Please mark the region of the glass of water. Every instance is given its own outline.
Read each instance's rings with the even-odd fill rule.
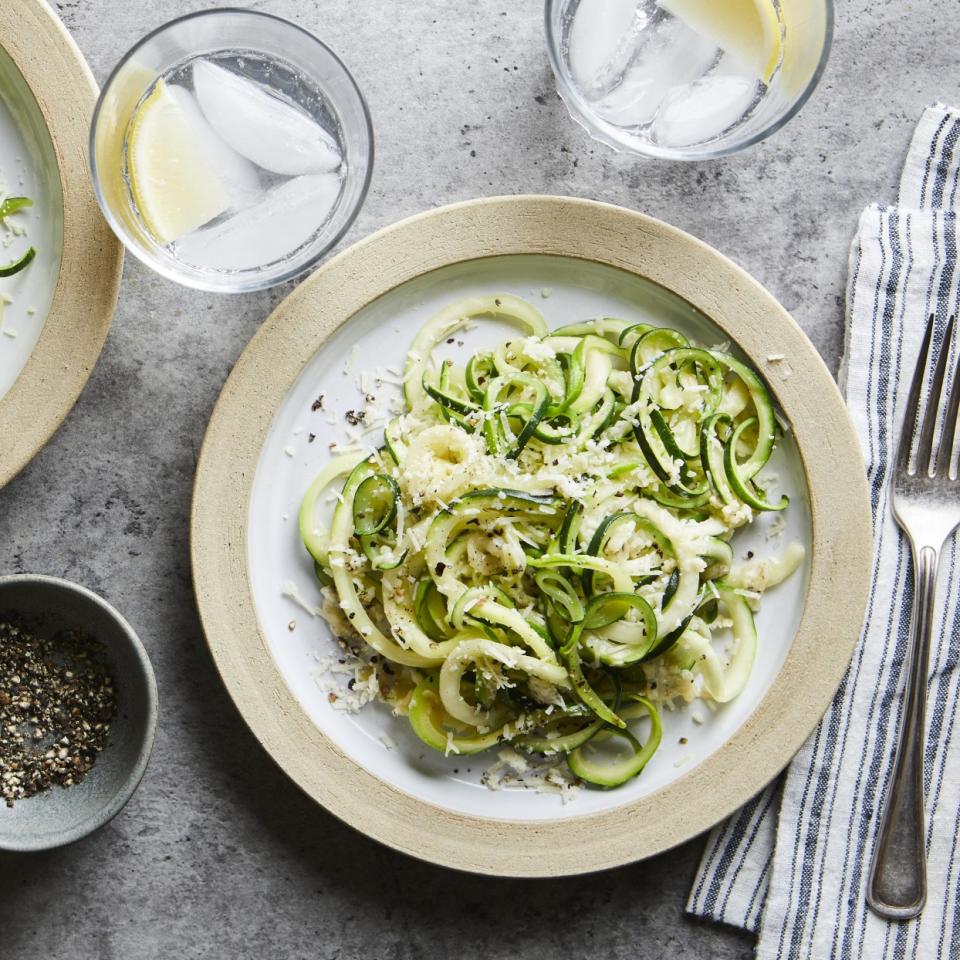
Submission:
[[[93,117],[90,141],[90,166],[98,200],[111,227],[134,255],[164,276],[188,286],[214,291],[241,292],[273,286],[307,271],[344,236],[363,203],[372,173],[373,134],[367,105],[345,65],[316,37],[286,20],[254,11],[219,9],[184,16],[161,27],[140,41],[120,62],[104,86]]]
[[[545,13],[548,51],[560,94],[572,115],[594,138],[617,149],[667,159],[698,160],[728,155],[774,133],[798,111],[817,85],[827,60],[833,30],[833,0],[547,0]]]

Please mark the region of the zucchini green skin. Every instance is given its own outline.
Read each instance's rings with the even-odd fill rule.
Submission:
[[[572,772],[581,779],[595,786],[609,789],[622,785],[640,774],[659,747],[662,739],[662,725],[659,713],[654,705],[643,696],[635,695],[631,698],[644,707],[651,721],[651,730],[646,742],[642,745],[629,730],[608,727],[594,735],[592,741],[603,735],[624,739],[633,749],[632,755],[618,763],[606,764],[600,763],[589,756],[590,740],[577,747],[568,755],[568,763]]]
[[[468,621],[484,620],[482,614],[479,609],[484,599],[493,599],[498,603],[511,608],[515,606],[511,598],[502,590],[494,584],[488,584],[483,586],[469,588],[462,594],[454,604],[450,614],[450,622],[455,629],[462,631],[468,629]],[[478,608],[476,617],[470,614],[474,607]]]
[[[471,398],[478,407],[483,403],[485,396],[485,389],[484,384],[496,376],[496,369],[492,357],[488,354],[475,354],[469,358],[465,367],[464,376],[466,386]]]
[[[694,615],[691,611],[674,630],[662,636],[658,637],[655,643],[641,660],[640,662],[647,662],[655,659],[670,651],[678,642],[686,631]]]
[[[616,340],[619,345],[625,331],[632,329],[632,325],[628,321],[611,317],[604,317],[568,325],[553,330],[553,336],[570,336],[583,337],[589,335],[595,335],[601,337],[606,337]]]
[[[635,341],[652,329],[652,325],[645,323],[637,323],[626,326],[620,333],[618,337],[618,345],[625,348],[630,348]]]
[[[604,701],[585,677],[578,642],[568,643],[562,648],[561,653],[574,689],[581,702],[603,722],[617,728],[624,728],[627,724]]]
[[[436,642],[441,642],[448,639],[453,635],[453,631],[446,621],[446,611],[444,601],[430,578],[425,577],[417,582],[414,600],[414,613],[417,624],[430,639]]]
[[[419,684],[412,695],[408,710],[408,717],[413,731],[428,746],[439,752],[467,756],[485,751],[504,740],[503,726],[488,733],[473,736],[452,734],[448,737],[444,725],[455,726],[454,722],[446,712],[436,688],[437,682],[435,677],[427,676]],[[461,723],[461,733],[464,727]]]
[[[353,505],[354,533],[359,537],[370,536],[381,532],[393,521],[397,514],[397,507],[400,497],[400,492],[395,480],[387,474],[377,473],[365,478],[359,485],[355,494]]]
[[[396,663],[417,668],[437,666],[442,662],[442,657],[427,657],[403,646],[384,634],[370,616],[368,610],[359,597],[353,578],[343,562],[336,563],[330,558],[331,576],[342,607],[351,623],[366,643],[382,656]],[[361,482],[376,469],[372,460],[363,460],[351,472],[341,494],[341,501],[335,509],[329,539],[328,556],[335,551],[340,555],[350,549],[350,541],[353,534],[353,498]]]
[[[690,366],[698,366],[703,370],[707,389],[706,410],[711,413],[719,402],[722,390],[721,366],[709,351],[682,345],[671,347],[644,367],[638,367],[635,357],[653,336],[663,336],[664,330],[653,330],[636,342],[631,358],[631,367],[636,383],[632,399],[634,403],[641,403],[634,429],[634,434],[646,460],[663,484],[675,494],[687,500],[700,497],[709,489],[706,479],[698,479],[688,462],[697,457],[698,452],[683,451],[661,412],[655,405],[658,378],[667,370],[680,370]]]
[[[572,500],[567,504],[556,540],[556,552],[563,554],[570,554],[576,552],[576,542],[583,515],[584,506],[582,502],[577,500]]]
[[[775,439],[776,423],[774,408],[769,392],[760,377],[744,363],[727,354],[713,351],[713,356],[721,365],[739,377],[748,390],[758,420],[757,427],[758,443],[747,461],[740,465],[739,474],[744,480],[751,480],[768,461],[772,452]]]
[[[587,681],[582,668],[581,647],[585,643],[589,647],[589,636],[585,638],[585,631],[596,631],[622,619],[631,608],[641,615],[644,632],[644,642],[630,650],[626,644],[621,659],[616,665],[620,666],[643,659],[657,641],[656,617],[648,602],[640,596],[631,592],[611,592],[593,597],[587,605],[584,617],[579,623],[572,624],[560,652],[569,671],[574,689],[583,704],[606,723],[618,728],[625,728],[625,723]]]
[[[568,734],[553,736],[555,737],[528,735],[517,738],[516,745],[528,751],[547,755],[562,753],[568,754],[587,742],[605,726],[603,719],[597,719],[582,725],[580,729]]]
[[[36,257],[37,250],[31,245],[21,256],[4,265],[0,265],[0,277],[9,277],[17,274],[26,268]],[[7,198],[0,205],[0,222],[17,212],[33,205],[32,199],[21,196]]]
[[[580,622],[585,617],[585,607],[575,588],[558,570],[539,570],[534,578],[544,598],[549,600],[553,609],[568,623]]]
[[[748,475],[748,469],[738,462],[736,455],[737,444],[744,430],[756,425],[756,420],[751,418],[741,422],[732,433],[724,448],[724,468],[731,488],[742,501],[754,509],[761,511],[779,511],[785,509],[789,503],[789,496],[783,495],[779,504],[769,503],[757,493]]]
[[[391,536],[390,526],[397,517],[400,492],[395,480],[389,474],[371,473],[360,481],[355,491],[352,506],[354,533],[364,554],[374,570],[383,571],[395,569],[403,562],[407,552],[396,541],[396,535]]]
[[[23,209],[28,208],[33,206],[33,202],[30,198],[22,196],[8,197],[0,204],[0,221]]]
[[[699,494],[691,497],[675,495],[669,490],[662,487],[645,489],[641,492],[651,500],[661,505],[679,510],[695,510],[708,504],[710,500],[710,490],[706,489]]]
[[[428,571],[440,590],[453,604],[466,587],[457,580],[450,569],[447,549],[454,538],[468,523],[506,516],[515,517],[531,515],[545,522],[552,518],[559,524],[563,502],[553,496],[540,496],[504,488],[476,490],[460,497],[444,511],[440,512],[432,522],[427,535],[425,554]]]
[[[10,277],[20,272],[24,269],[32,262],[36,255],[36,249],[32,245],[22,256],[4,265],[0,265],[0,278]]]
[[[452,411],[465,417],[476,415],[479,409],[477,404],[466,398],[459,397],[451,391],[448,385],[443,382],[443,370],[436,384],[429,379],[429,372],[425,372],[422,379],[422,386],[425,393],[438,403],[446,414]]]
[[[736,504],[736,495],[731,487],[725,463],[725,446],[719,435],[719,429],[727,429],[728,437],[732,430],[732,420],[728,415],[719,413],[711,416],[704,421],[700,437],[700,454],[703,469],[720,499],[725,504]]]
[[[588,606],[583,623],[584,631],[581,637],[581,643],[597,661],[611,667],[620,668],[650,659],[658,644],[659,634],[656,613],[648,601],[638,594],[621,595],[616,593],[607,593],[593,598]],[[626,637],[614,636],[611,631],[603,629],[619,623],[626,628]],[[630,609],[636,611],[638,619],[629,624],[623,619]]]
[[[320,525],[317,515],[320,498],[335,481],[352,472],[357,465],[365,459],[363,454],[349,454],[332,459],[309,486],[302,500],[298,516],[298,524],[300,537],[306,549],[320,568],[326,568],[328,563],[328,535]]]
[[[724,665],[715,651],[709,644],[702,645],[700,652],[702,659],[700,666],[708,692],[718,703],[726,703],[738,696],[748,682],[756,657],[758,645],[758,637],[753,614],[744,598],[734,589],[719,581],[716,585],[720,602],[726,609],[733,622],[735,652],[729,664]]]
[[[407,551],[399,547],[396,543],[392,542],[378,534],[358,537],[361,548],[373,568],[378,571],[386,571],[395,569],[402,564],[406,556]]]
[[[529,567],[541,569],[547,569],[556,567],[567,568],[580,572],[588,570],[601,573],[609,577],[617,591],[624,593],[633,593],[633,583],[631,578],[621,566],[607,559],[583,554],[545,554],[539,557],[529,559]]]
[[[617,526],[623,523],[631,523],[640,531],[648,534],[665,557],[674,557],[673,549],[667,537],[653,523],[632,511],[621,511],[604,518],[598,526],[586,550],[587,555],[601,558],[605,545]],[[596,570],[587,567],[582,574],[584,592],[588,597],[594,593],[594,577]]]
[[[398,465],[402,462],[406,454],[407,446],[404,442],[401,435],[401,421],[399,417],[396,417],[387,423],[384,429],[384,446],[394,463]]]
[[[509,459],[516,459],[522,451],[538,426],[551,402],[551,397],[544,384],[531,375],[521,372],[516,374],[495,377],[486,387],[483,404],[484,419],[483,430],[488,452],[492,456],[501,455]],[[506,423],[509,419],[506,405],[501,401],[502,392],[522,385],[533,390],[536,397],[519,433],[514,434]]]
[[[625,522],[633,522],[637,517],[630,511],[623,511],[605,517],[597,528],[588,545],[586,552],[589,556],[598,557],[602,555],[603,548],[616,526]],[[582,571],[581,576],[584,592],[588,597],[594,594],[594,569],[587,568]]]
[[[404,378],[404,392],[407,403],[412,407],[424,396],[423,379],[428,359],[437,345],[451,334],[475,318],[488,317],[513,322],[535,336],[542,337],[547,334],[546,322],[540,313],[529,304],[517,297],[507,294],[493,296],[469,297],[452,304],[439,311],[420,331],[411,346]]]

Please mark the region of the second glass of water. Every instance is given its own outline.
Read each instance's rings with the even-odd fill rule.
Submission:
[[[91,169],[98,198],[108,220],[130,251],[166,277],[196,288],[231,292],[263,288],[294,277],[312,267],[346,232],[364,200],[372,169],[372,130],[366,104],[345,65],[313,35],[280,18],[249,11],[222,9],[181,17],[150,34],[127,54],[106,83],[94,114],[90,146]]]
[[[815,88],[826,62],[832,34],[833,9],[831,0],[546,0],[547,46],[559,91],[571,114],[593,137],[617,149],[660,158],[695,160],[725,155],[741,149],[773,133],[797,112]]]

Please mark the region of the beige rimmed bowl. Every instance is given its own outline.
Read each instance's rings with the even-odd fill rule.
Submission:
[[[788,763],[827,708],[847,666],[861,626],[869,582],[871,533],[868,491],[860,449],[836,385],[813,346],[776,300],[745,272],[711,248],[675,228],[622,208],[581,200],[551,197],[512,197],[473,201],[432,211],[379,232],[334,258],[289,296],[272,314],[239,360],[214,411],[198,465],[192,519],[193,574],[200,612],[212,654],[234,701],[261,744],[304,791],[355,828],[399,850],[439,864],[497,875],[556,876],[602,869],[656,854],[705,830],[746,802]],[[763,371],[792,429],[808,490],[812,532],[806,601],[784,664],[754,710],[723,745],[664,788],[611,809],[581,815],[522,820],[469,814],[410,794],[349,755],[313,723],[282,677],[256,615],[248,556],[249,513],[256,469],[277,411],[309,361],[340,328],[370,303],[403,285],[454,264],[530,254],[570,258],[646,279],[669,291],[706,316]],[[766,360],[772,342],[790,361],[790,375],[773,376]]]
[[[62,196],[63,242],[52,302],[40,337],[10,390],[0,398],[0,488],[34,457],[71,411],[100,354],[116,304],[122,267],[122,247],[101,216],[92,190],[86,162],[88,127],[97,94],[97,85],[79,49],[57,17],[42,0],[4,0],[0,5],[0,47],[27,85],[50,136]]]

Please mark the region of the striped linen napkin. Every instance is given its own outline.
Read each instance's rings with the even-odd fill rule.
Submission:
[[[938,641],[931,652],[926,760],[928,903],[918,920],[893,924],[870,913],[864,900],[882,798],[890,780],[906,675],[905,658],[913,595],[912,568],[908,547],[889,513],[887,481],[909,385],[928,316],[934,312],[941,330],[956,307],[959,277],[956,210],[960,205],[960,112],[939,104],[927,109],[915,132],[903,172],[897,207],[869,206],[862,214],[850,258],[846,352],[841,375],[849,411],[861,439],[868,470],[874,520],[875,554],[866,623],[847,674],[828,713],[779,781],[764,791],[710,835],[687,908],[690,913],[758,932],[758,960],[871,960],[960,958],[960,730],[956,730],[960,697],[960,575],[956,545],[951,541],[943,552],[936,618]]]

